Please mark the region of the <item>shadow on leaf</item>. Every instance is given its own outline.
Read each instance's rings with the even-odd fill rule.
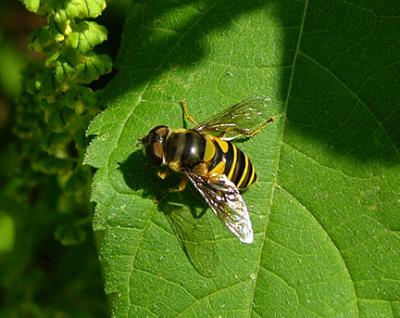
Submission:
[[[158,210],[164,214],[174,233],[182,249],[195,269],[204,277],[212,277],[219,261],[216,253],[215,238],[210,219],[215,217],[209,210],[206,214],[208,207],[191,186],[179,193],[169,193],[158,205]],[[134,152],[123,162],[119,166],[125,182],[129,188],[135,191],[143,191],[142,196],[155,201],[158,196],[168,188],[176,186],[182,177],[177,174],[173,174],[165,180],[159,179],[156,175],[157,169],[148,160],[144,155],[142,151],[139,150]]]
[[[306,142],[306,146],[318,143],[325,147],[324,152],[334,153],[335,163],[321,159],[321,163],[352,173],[363,175],[364,169],[360,173],[348,170],[348,164],[355,159],[357,164],[373,163],[368,168],[373,175],[382,162],[390,166],[397,164],[399,157],[399,129],[398,124],[400,111],[393,106],[397,103],[393,99],[395,88],[388,85],[377,87],[374,80],[347,71],[347,66],[337,69],[330,66],[329,58],[335,54],[315,58],[312,53],[319,57],[318,44],[324,51],[328,47],[325,41],[314,40],[311,45],[312,38],[307,35],[312,26],[306,25],[302,42],[305,51],[295,59],[294,54],[296,42],[290,39],[291,34],[282,27],[288,39],[279,52],[265,51],[264,60],[273,62],[273,54],[281,54],[280,60],[285,65],[295,68],[292,79],[293,85],[288,93],[288,75],[283,71],[276,73],[278,84],[274,97],[281,101],[288,101],[287,115],[288,123],[285,127],[285,135],[290,144],[298,144],[298,136],[311,137],[314,142]],[[276,1],[260,1],[242,2],[206,1],[200,5],[197,1],[185,1],[184,9],[181,2],[138,1],[133,5],[126,21],[122,43],[116,66],[116,76],[109,84],[106,91],[106,100],[112,101],[131,93],[136,87],[148,86],[163,74],[170,72],[173,76],[175,69],[187,69],[194,68],[209,57],[210,52],[206,45],[208,35],[226,28],[243,15],[257,10],[275,13],[302,10],[304,4],[300,2],[287,4]],[[383,83],[390,83],[389,79],[399,72],[399,64],[395,63],[389,68],[373,74]],[[356,57],[346,57],[356,61],[360,53],[373,49],[377,44],[371,29],[371,41],[365,41],[365,50],[356,50],[352,53]],[[170,30],[162,25],[163,17],[180,12],[182,13]],[[276,17],[282,25],[291,25],[290,14]],[[166,102],[179,97],[175,92],[161,92]],[[362,35],[366,26],[370,27],[369,19],[374,20],[373,15],[365,17],[359,31]],[[348,84],[355,80],[359,81],[358,86],[362,87],[367,79],[366,88],[359,92]],[[273,47],[278,43],[260,37],[266,47]],[[338,36],[351,40],[356,32]],[[184,88],[186,83],[180,83],[181,78],[171,79]],[[299,146],[307,155],[307,147]],[[331,32],[338,32],[333,23]],[[388,90],[387,94],[378,91],[378,89]],[[239,45],[235,54],[241,54]],[[392,36],[385,40],[391,43]],[[266,93],[258,90],[256,94]],[[147,93],[145,88],[140,94]],[[309,46],[315,49],[309,52]],[[249,83],[243,82],[243,88]],[[383,95],[386,101],[380,101]],[[379,58],[372,56],[373,60]]]

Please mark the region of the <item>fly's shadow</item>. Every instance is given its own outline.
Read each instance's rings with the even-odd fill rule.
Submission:
[[[157,170],[145,156],[141,150],[137,150],[129,155],[126,160],[119,164],[119,169],[122,173],[125,182],[128,187],[134,191],[142,191],[142,196],[146,198],[155,198],[158,194],[162,192],[164,188],[162,182],[158,179],[156,174]]]
[[[191,264],[196,269],[198,273],[205,277],[212,277],[219,262],[216,251],[215,238],[211,222],[214,215],[210,211],[206,212],[208,208],[204,201],[197,195],[194,188],[190,186],[182,192],[176,193],[169,193],[161,202],[157,203],[155,199],[168,188],[174,188],[182,178],[182,175],[176,174],[172,174],[162,181],[157,175],[157,169],[145,156],[142,151],[139,150],[132,153],[124,162],[120,163],[119,168],[122,173],[125,182],[128,187],[135,191],[142,191],[142,196],[152,200],[157,204],[159,211],[163,213],[171,227],[181,247]]]

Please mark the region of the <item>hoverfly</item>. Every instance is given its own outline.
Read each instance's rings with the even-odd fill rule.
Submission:
[[[249,138],[261,131],[269,122],[273,121],[273,117],[267,118],[267,109],[269,105],[270,99],[263,97],[253,97],[230,107],[204,122],[198,124],[189,113],[185,103],[181,102],[183,113],[186,119],[196,126],[191,129],[172,129],[164,125],[155,126],[140,142],[144,147],[145,154],[150,158],[152,162],[160,167],[158,174],[161,179],[165,179],[170,172],[175,171],[185,176],[176,188],[170,189],[166,192],[183,191],[189,180],[209,206],[222,222],[241,242],[249,244],[253,242],[253,230],[247,207],[240,193],[256,181],[257,177],[254,166],[248,157],[235,145],[230,141],[240,138]]]

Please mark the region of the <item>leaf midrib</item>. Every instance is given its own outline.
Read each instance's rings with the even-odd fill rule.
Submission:
[[[255,305],[254,301],[257,283],[261,267],[261,262],[263,249],[266,239],[266,235],[268,227],[270,216],[272,212],[272,208],[276,189],[278,185],[277,182],[278,174],[281,158],[284,137],[285,125],[286,124],[285,115],[287,111],[290,94],[292,89],[295,70],[296,65],[298,56],[300,53],[300,47],[308,6],[310,0],[305,0],[302,18],[301,20],[298,38],[297,40],[296,47],[293,57],[292,67],[289,79],[287,94],[285,100],[284,107],[282,112],[283,116],[281,129],[280,133],[280,137],[278,142],[276,163],[274,171],[274,178],[271,184],[271,194],[269,204],[269,209],[268,214],[266,220],[266,224],[264,233],[259,252],[258,263],[253,288],[252,297],[250,301],[249,308],[250,308],[248,317],[251,317],[251,315],[255,310]]]

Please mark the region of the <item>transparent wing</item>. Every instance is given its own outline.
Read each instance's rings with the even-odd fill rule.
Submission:
[[[201,132],[206,132],[217,135],[225,140],[232,140],[241,137],[249,137],[254,135],[260,131],[268,122],[272,121],[272,117],[268,115],[268,109],[271,103],[270,98],[257,96],[241,102],[230,107],[217,114],[208,120],[193,128]]]
[[[215,246],[214,235],[212,231],[212,227],[208,218],[205,214],[199,217],[194,217],[187,207],[185,206],[169,204],[163,207],[164,213],[174,232],[182,249],[185,253],[193,267],[203,276],[208,278],[213,276],[219,260],[218,259]]]
[[[225,175],[221,175],[208,177],[202,176],[197,174],[192,171],[186,171],[187,176],[194,186],[221,221],[241,242],[249,244],[253,242],[253,232],[250,217],[245,203],[239,191],[233,182],[228,179]]]

